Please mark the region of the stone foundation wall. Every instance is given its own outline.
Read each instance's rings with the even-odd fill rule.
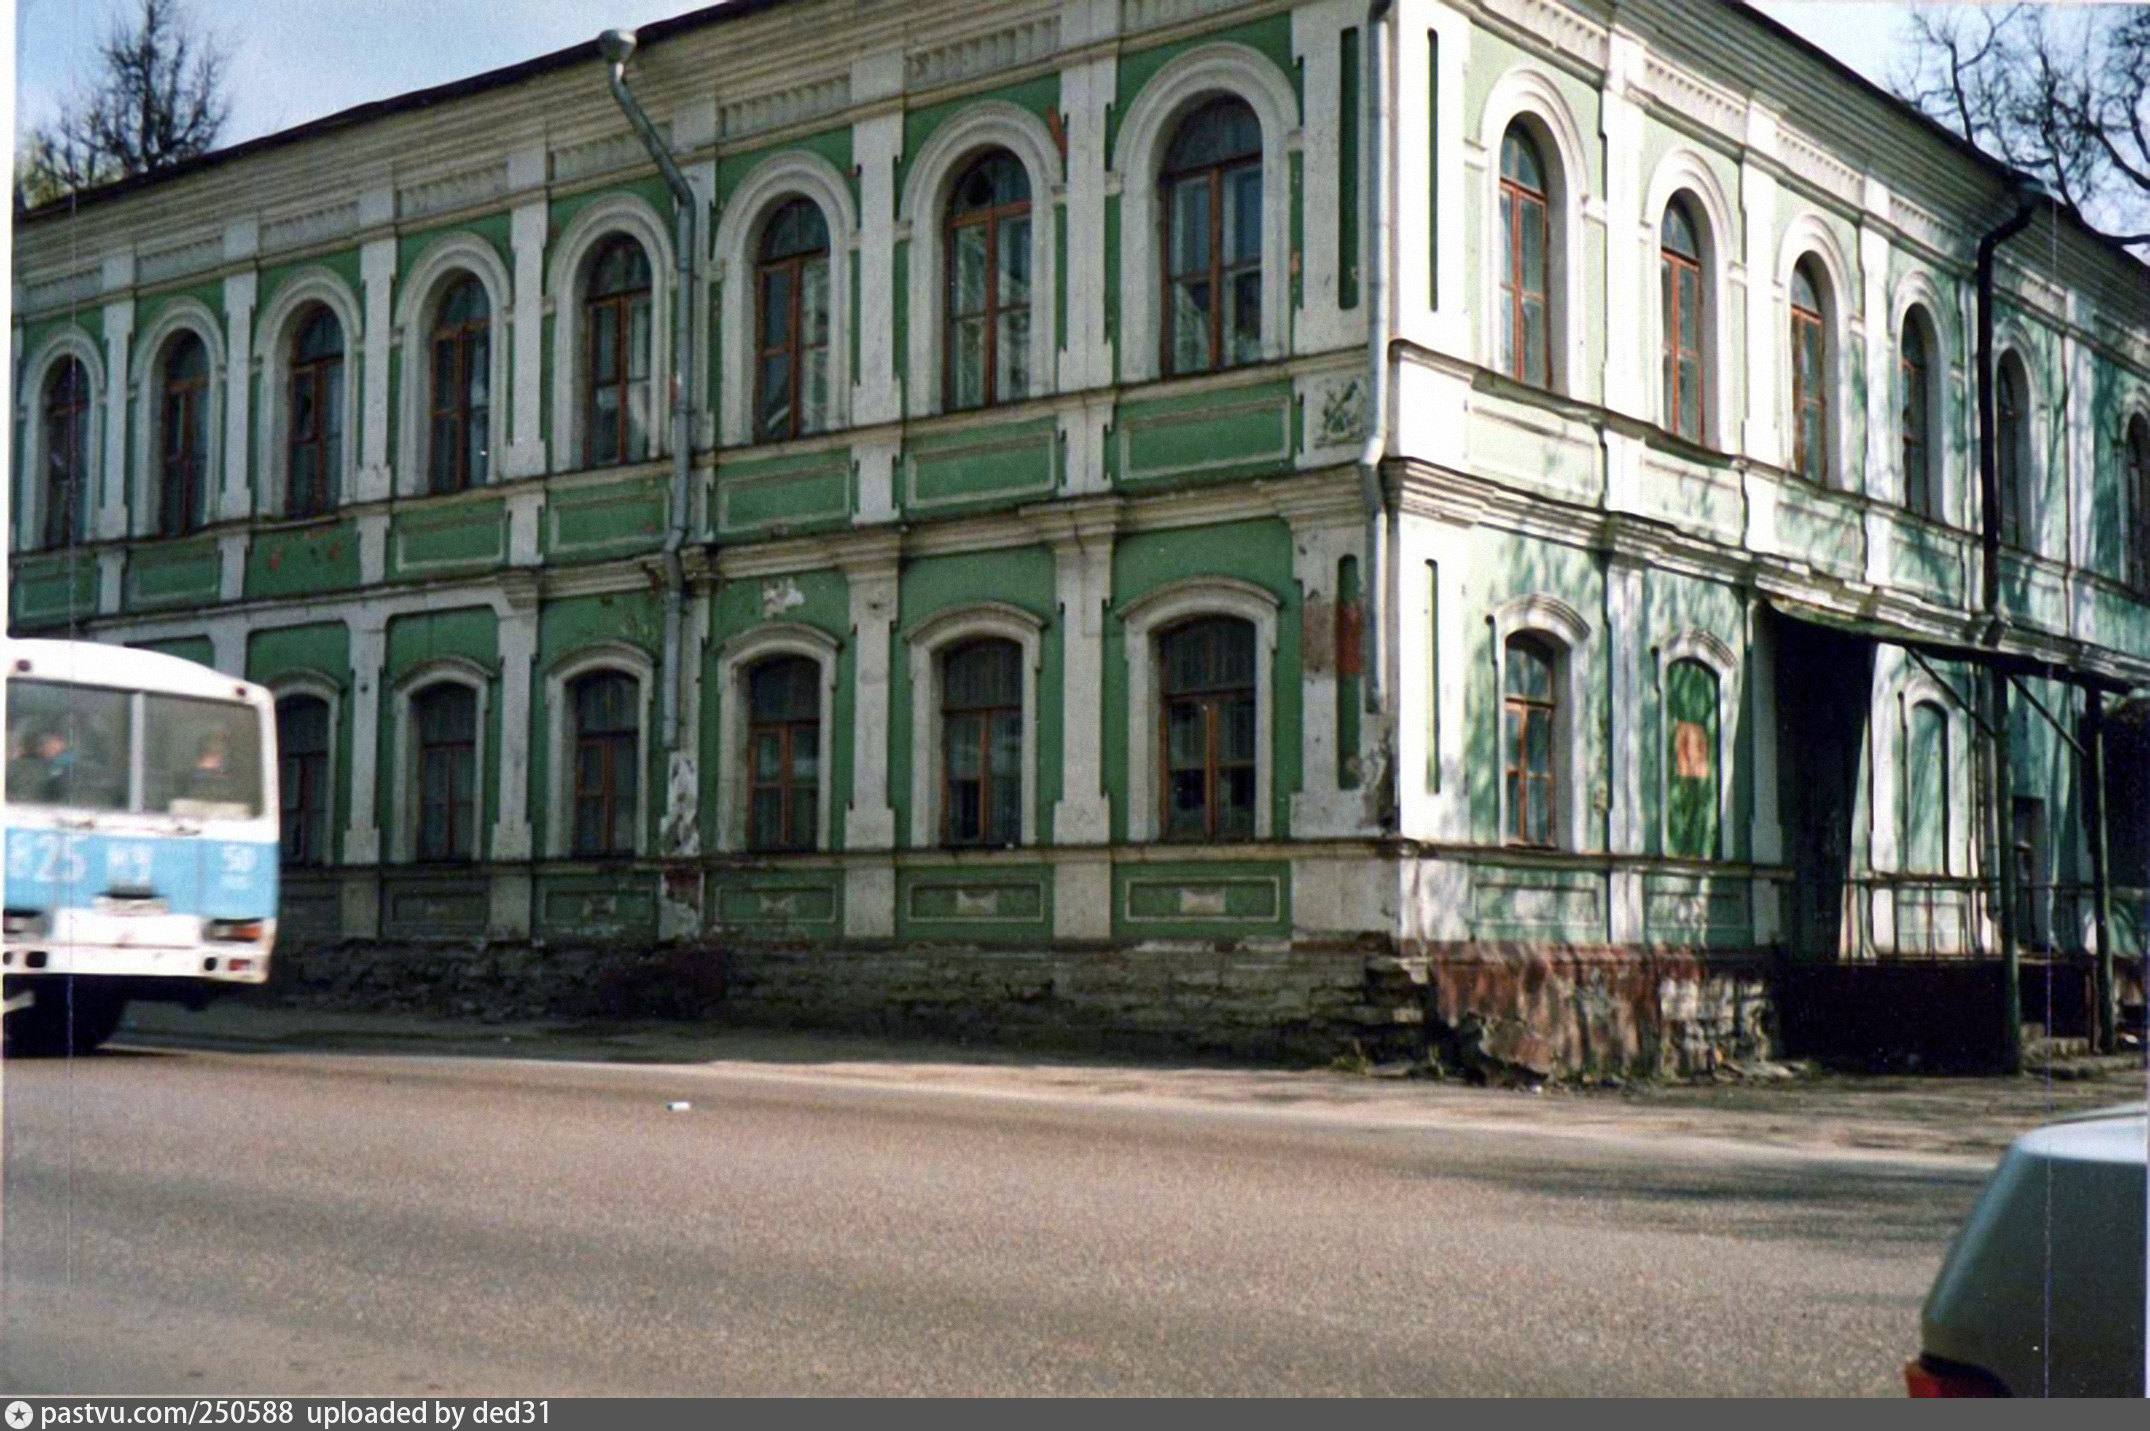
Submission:
[[[1377,1059],[1411,1058],[1423,1050],[1421,989],[1377,943],[1170,944],[1107,948],[978,949],[937,946],[685,946],[657,950],[599,945],[401,943],[344,941],[278,952],[269,995],[307,1003],[434,1012],[501,1019],[607,1017],[720,1018],[745,1024],[930,1035],[1035,1046],[1315,1062],[1355,1053]]]
[[[1429,945],[1398,962],[1423,973],[1429,1041],[1445,1061],[1469,1063],[1474,1058],[1541,1074],[1675,1075],[1706,1072],[1726,1063],[1770,1057],[1779,1048],[1769,951],[1696,951],[1497,943]]]

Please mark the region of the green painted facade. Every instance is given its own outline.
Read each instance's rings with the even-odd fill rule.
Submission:
[[[517,92],[538,137],[436,145],[421,114],[387,116],[62,215],[18,219],[15,630],[153,645],[334,702],[333,862],[292,876],[308,937],[643,941],[707,936],[779,946],[1266,946],[1344,940],[1412,957],[1500,945],[1737,954],[1799,945],[1801,774],[1819,698],[1779,661],[1794,619],[1863,631],[1870,665],[1843,818],[1849,923],[1832,955],[1987,949],[1994,844],[1962,708],[1982,613],[1969,317],[1972,254],[2001,182],[1880,99],[1716,6],[1653,5],[1639,60],[1613,85],[1597,13],[1557,7],[1562,23],[1399,4],[1396,134],[1374,132],[1365,14],[1334,5],[1131,0],[1099,34],[1092,6],[1015,4],[992,37],[956,7],[924,7],[884,49],[846,37],[838,0],[793,0],[832,12],[815,55],[765,18],[721,19],[650,46],[635,74],[701,199],[686,387],[695,404],[688,527],[668,543],[674,470],[660,410],[646,461],[585,469],[588,298],[561,245],[596,212],[670,241],[673,202],[590,69],[544,71]],[[2123,463],[2129,423],[2150,423],[2150,291],[2140,266],[2048,215],[2005,254],[1998,331],[2030,376],[2028,547],[2001,560],[2005,651],[2116,688],[2150,684],[2144,504]],[[1235,93],[1283,145],[1260,156],[1258,356],[1214,372],[1159,377],[1164,142],[1185,113]],[[901,207],[999,143],[1032,167],[1034,387],[992,409],[946,410],[947,217]],[[1261,810],[1250,837],[1208,847],[1161,841],[1164,636],[1207,614],[1257,627]],[[829,206],[831,425],[791,442],[755,443],[760,195]],[[420,461],[433,399],[423,346],[413,268],[447,238],[475,239],[509,277],[492,313],[486,481],[432,496]],[[947,846],[939,660],[982,632],[1025,652],[1020,838],[990,849]],[[285,518],[279,366],[263,316],[301,279],[334,284],[349,313],[340,505],[326,517]],[[814,848],[751,849],[748,678],[772,655],[804,655],[822,674]],[[469,870],[414,861],[410,697],[451,677],[483,689],[478,856]],[[1547,165],[1550,391],[1499,369],[1498,149],[1515,122]],[[157,355],[141,345],[183,311],[210,315],[209,519],[195,535],[154,538]],[[571,677],[611,661],[635,682],[634,847],[575,855]],[[1656,203],[1678,193],[1708,218],[1703,441],[1664,430]],[[88,544],[41,552],[37,381],[70,351],[98,355]],[[2018,700],[2015,786],[2040,805],[2052,948],[2088,947],[2081,795],[2066,746]],[[1804,258],[1828,272],[1828,481],[1792,475],[1787,275]],[[1378,154],[1398,155],[1382,551],[1371,551],[1363,475]],[[1936,515],[1906,511],[1897,337],[1913,303],[1932,325]],[[1528,646],[1553,653],[1543,839],[1524,828],[1507,661]],[[1702,60],[1682,36],[1729,22],[1770,65]],[[207,211],[233,232],[169,274],[182,213]],[[2150,867],[2118,872],[2123,952],[2139,951]],[[652,332],[670,332],[672,272],[653,255]],[[2051,679],[2031,687],[2057,713],[2081,699]],[[1790,65],[1800,93],[1763,94]]]

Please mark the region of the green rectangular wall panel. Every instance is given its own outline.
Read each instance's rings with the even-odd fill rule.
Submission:
[[[360,580],[359,543],[356,522],[340,522],[330,526],[260,532],[249,548],[244,589],[249,597],[286,597],[356,587]]]
[[[11,557],[14,576],[10,612],[14,622],[30,626],[97,614],[99,578],[98,563],[86,552]]]
[[[654,937],[657,920],[655,875],[621,871],[616,873],[543,875],[539,878],[536,906],[537,930],[543,937],[605,939]]]
[[[1286,862],[1203,862],[1180,864],[1141,863],[1118,866],[1114,873],[1114,932],[1124,938],[1216,937],[1286,935],[1290,929],[1290,865]]]
[[[447,508],[397,515],[390,532],[388,565],[391,576],[425,576],[503,563],[506,557],[507,521],[504,503],[498,500],[481,503],[458,503]]]
[[[828,937],[841,932],[843,904],[843,872],[835,867],[805,870],[719,872],[713,876],[712,923],[722,929],[739,929],[759,934]]]
[[[215,603],[220,593],[221,563],[218,540],[213,537],[145,544],[130,551],[126,568],[125,604],[129,611]]]
[[[818,529],[848,521],[851,510],[851,470],[848,450],[834,449],[798,457],[757,461],[726,461],[717,472],[717,529],[721,535],[774,534]]]
[[[1119,481],[1130,486],[1189,477],[1224,478],[1289,468],[1292,461],[1292,386],[1287,382],[1155,402],[1122,404],[1116,418]]]
[[[661,544],[668,515],[669,474],[654,473],[626,481],[554,492],[547,501],[543,526],[543,548],[549,559],[598,559],[655,548]]]
[[[1594,871],[1492,866],[1478,866],[1472,873],[1471,927],[1474,938],[1571,943],[1601,943],[1606,936],[1603,877]]]
[[[922,439],[907,446],[903,461],[903,503],[907,510],[923,511],[994,501],[1049,496],[1055,485],[1056,421],[1048,420],[994,425]]]
[[[940,938],[1049,939],[1052,921],[1052,870],[1048,867],[995,867],[971,870],[957,869],[902,871],[898,878],[898,933],[906,938]]]

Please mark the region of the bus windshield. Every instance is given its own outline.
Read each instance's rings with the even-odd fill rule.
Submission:
[[[102,811],[133,811],[196,818],[254,818],[262,812],[261,718],[253,708],[240,703],[19,678],[8,683],[5,799],[11,804]],[[130,791],[137,731],[140,742],[141,789]],[[135,701],[143,703],[139,725],[131,717]]]
[[[154,813],[201,818],[251,818],[261,811],[260,717],[252,708],[237,703],[149,693],[145,702],[144,810]]]

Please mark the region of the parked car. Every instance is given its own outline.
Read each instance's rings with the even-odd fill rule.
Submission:
[[[2143,1104],[2060,1120],[2018,1138],[1991,1177],[1952,1245],[1922,1310],[1920,1356],[1906,1366],[1907,1387],[1912,1397],[2013,1396],[2143,1397],[2145,1390],[2146,1142],[2150,1129]]]

